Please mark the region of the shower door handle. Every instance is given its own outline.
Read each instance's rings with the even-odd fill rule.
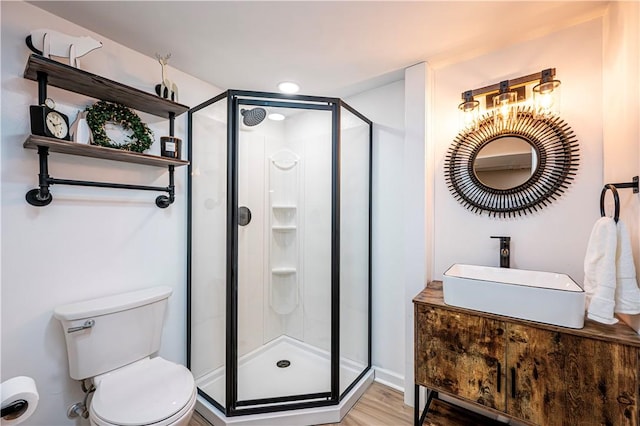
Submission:
[[[242,206],[238,208],[238,225],[243,226],[244,226],[248,225],[251,221],[252,216],[249,208],[245,206]]]

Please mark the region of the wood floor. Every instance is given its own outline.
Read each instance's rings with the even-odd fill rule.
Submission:
[[[404,405],[402,393],[381,384],[374,382],[367,390],[345,417],[337,424],[327,425],[331,426],[408,426],[413,425],[413,408]]]
[[[403,404],[403,393],[374,382],[341,422],[336,424],[328,424],[323,426],[413,426],[413,408]],[[496,425],[496,422],[486,418],[455,407],[443,401],[433,401],[427,417],[424,422],[424,426],[465,426]],[[202,418],[198,413],[195,413],[188,426],[210,426],[206,419]]]
[[[341,422],[336,424],[328,424],[325,426],[413,426],[413,409],[403,404],[403,394],[390,388],[374,382]],[[206,419],[202,418],[198,413],[194,413],[194,416],[188,426],[210,426]]]

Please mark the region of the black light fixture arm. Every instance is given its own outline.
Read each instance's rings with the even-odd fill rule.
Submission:
[[[629,188],[633,189],[633,193],[640,193],[639,182],[639,176],[635,176],[632,178],[632,182],[620,183],[611,183],[605,184],[601,192],[600,201],[600,211],[602,217],[606,216],[604,203],[605,199],[606,193],[609,189],[612,193],[614,198],[614,215],[613,217],[616,223],[617,223],[619,219],[620,209],[620,201],[618,193],[617,188],[622,189]]]
[[[639,181],[639,176],[634,176],[631,182],[621,183],[610,183],[605,185],[605,186],[610,185],[614,186],[616,188],[622,189],[629,188],[633,189],[633,193],[639,193],[640,191],[639,186],[640,188]]]

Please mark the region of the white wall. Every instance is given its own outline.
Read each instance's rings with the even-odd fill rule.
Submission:
[[[37,83],[21,77],[30,52],[23,41],[32,29],[49,28],[76,35],[87,34],[103,42],[104,46],[82,59],[81,68],[149,92],[160,79],[160,66],[156,61],[23,2],[1,2],[2,82],[2,300],[2,381],[18,375],[30,376],[36,379],[41,401],[29,424],[48,426],[75,423],[66,418],[67,407],[83,398],[79,384],[69,378],[66,351],[61,326],[52,316],[53,309],[60,304],[151,286],[168,285],[175,291],[170,299],[160,355],[184,364],[186,343],[186,262],[186,166],[176,169],[176,202],[164,211],[153,204],[157,193],[150,192],[52,186],[53,201],[48,207],[32,207],[23,200],[25,193],[36,186],[38,167],[36,151],[23,149],[22,144],[29,132],[28,106],[37,103]],[[50,157],[50,173],[53,177],[167,186],[168,175],[165,169],[53,153]],[[193,106],[220,92],[217,88],[170,68],[169,74],[180,88],[180,103]],[[52,87],[48,93],[56,102],[59,109],[73,119],[77,110],[91,104],[93,100]],[[168,121],[156,117],[141,115],[154,131],[156,140],[168,133]],[[176,119],[176,135],[185,139],[186,114]],[[160,153],[157,142],[149,153]]]
[[[604,125],[603,129],[604,145],[604,179],[605,183],[616,182],[630,182],[632,177],[640,175],[640,101],[640,79],[640,2],[611,2],[608,13],[605,17],[604,34],[603,84]],[[621,205],[620,216],[629,229],[635,261],[636,272],[640,272],[640,196],[627,189],[619,190]]]
[[[435,236],[434,279],[440,279],[444,271],[453,263],[466,263],[498,266],[499,261],[497,240],[488,238],[493,235],[511,235],[511,266],[524,269],[536,269],[566,273],[581,284],[583,279],[583,259],[592,225],[599,216],[599,197],[602,184],[602,19],[599,18],[552,34],[505,48],[473,59],[435,70],[434,138],[436,167],[435,178]],[[469,211],[455,200],[445,185],[443,165],[446,151],[457,134],[457,107],[461,92],[516,77],[536,72],[549,67],[556,67],[557,76],[562,82],[562,107],[561,116],[574,130],[580,145],[580,166],[575,180],[559,199],[539,212],[514,219],[488,218],[486,214],[480,216]]]

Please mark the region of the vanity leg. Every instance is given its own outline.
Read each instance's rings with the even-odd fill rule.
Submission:
[[[414,386],[414,426],[420,426],[420,419],[419,402],[420,398],[419,397],[419,393],[420,387],[417,383]]]
[[[433,399],[438,399],[438,392],[434,390],[427,390],[427,396],[426,400],[425,405],[421,414],[419,408],[420,403],[419,392],[420,386],[417,384],[415,384],[414,393],[414,426],[422,426],[427,415],[431,403]]]

